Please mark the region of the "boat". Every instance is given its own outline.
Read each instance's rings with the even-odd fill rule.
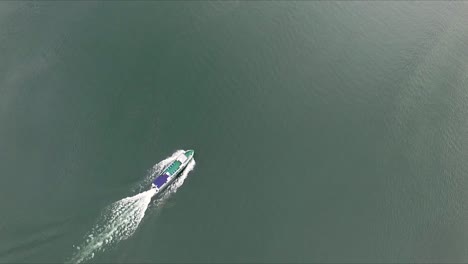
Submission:
[[[155,188],[158,192],[164,189],[172,183],[179,175],[193,158],[194,154],[194,150],[187,150],[180,154],[176,158],[162,173],[162,174],[155,178],[152,183],[152,188]]]

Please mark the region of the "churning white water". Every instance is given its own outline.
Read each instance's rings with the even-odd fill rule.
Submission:
[[[122,199],[112,204],[103,210],[103,212],[96,224],[87,235],[84,242],[79,246],[75,246],[75,252],[73,256],[70,260],[71,263],[79,263],[93,258],[98,253],[106,250],[119,242],[128,238],[134,233],[142,220],[153,196],[157,193],[155,189],[150,189],[133,196]],[[195,161],[192,160],[178,178],[165,190],[159,195],[155,201],[156,208],[161,206],[168,198],[180,188],[188,175],[195,165]],[[178,150],[171,156],[153,166],[153,168],[145,179],[137,187],[137,189],[147,188],[152,179],[161,173],[183,150]]]

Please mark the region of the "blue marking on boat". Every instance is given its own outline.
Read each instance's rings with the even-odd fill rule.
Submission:
[[[164,174],[159,176],[152,182],[159,188],[165,184],[167,181],[169,176],[170,175]]]

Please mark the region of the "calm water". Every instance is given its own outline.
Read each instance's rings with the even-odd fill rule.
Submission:
[[[134,234],[93,257],[90,262],[468,262],[468,16],[468,5],[462,2],[248,2],[244,1],[110,2],[40,2],[0,2],[0,262],[68,262],[108,206],[121,199],[138,194],[153,166],[177,150],[191,148],[196,150],[196,166],[179,189],[163,206],[152,202]]]

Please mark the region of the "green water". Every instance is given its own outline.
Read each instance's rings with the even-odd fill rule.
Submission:
[[[161,209],[151,205],[133,236],[96,255],[90,262],[468,262],[468,192],[468,5],[462,2],[395,2],[177,1],[108,2],[104,1],[20,1],[0,3],[0,262],[67,262],[108,204],[138,193],[134,188],[144,180],[152,166],[179,149],[195,149],[197,165],[180,188]]]

